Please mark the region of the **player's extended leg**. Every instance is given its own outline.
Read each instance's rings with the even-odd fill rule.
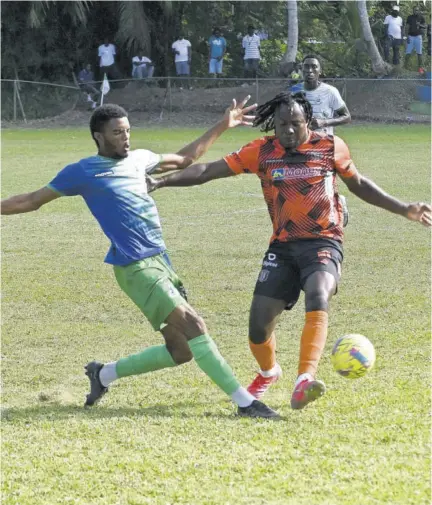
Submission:
[[[238,405],[238,415],[250,417],[272,418],[277,417],[277,413],[272,410],[262,403],[258,401],[247,391],[240,384],[235,377],[230,367],[220,353],[215,343],[209,335],[204,321],[194,310],[190,305],[180,305],[173,310],[166,319],[167,326],[173,328],[185,335],[191,352],[196,362],[203,372]]]
[[[285,301],[276,299],[261,295],[254,295],[251,303],[249,322],[249,343],[251,351],[260,367],[260,371],[247,389],[256,398],[261,398],[271,385],[277,381],[282,374],[281,368],[276,361],[276,340],[274,330],[280,316],[286,305]]]
[[[300,353],[298,369],[298,376],[291,400],[291,406],[295,409],[300,409],[321,396],[326,392],[324,383],[315,379],[318,365],[327,339],[328,319],[328,310],[329,302],[337,287],[337,281],[334,275],[326,271],[315,271],[306,280],[303,287],[305,293],[306,315],[300,345]]]

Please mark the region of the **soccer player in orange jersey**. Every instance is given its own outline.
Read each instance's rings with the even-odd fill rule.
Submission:
[[[310,131],[309,126],[312,119],[311,105],[302,94],[279,93],[275,98],[257,108],[254,126],[261,126],[264,132],[275,130],[275,134],[252,141],[236,152],[214,162],[195,164],[181,171],[149,181],[153,189],[169,186],[187,186],[201,184],[215,179],[246,173],[256,174],[260,179],[263,193],[273,225],[273,233],[257,281],[250,310],[249,329],[250,348],[260,367],[260,371],[247,390],[259,399],[281,375],[281,369],[276,360],[275,326],[281,313],[292,308],[298,300],[301,290],[305,293],[306,316],[300,343],[298,374],[291,400],[292,409],[301,409],[324,394],[325,384],[316,379],[317,368],[327,337],[329,303],[336,290],[340,279],[343,256],[343,213],[336,183],[336,175],[341,178],[351,192],[366,202],[427,226],[431,226],[431,206],[424,203],[405,203],[387,194],[370,180],[360,174],[351,159],[348,147],[339,137]]]

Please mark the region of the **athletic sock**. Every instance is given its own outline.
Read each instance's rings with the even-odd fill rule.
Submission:
[[[118,378],[117,374],[116,369],[117,362],[109,362],[111,363],[106,363],[102,368],[99,373],[99,379],[102,385],[102,386],[107,387],[114,381]]]
[[[240,388],[230,395],[233,402],[237,404],[240,407],[247,407],[251,405],[252,403],[256,398],[251,394],[245,389],[245,388],[241,387]]]
[[[209,335],[204,334],[193,339],[188,342],[191,351],[198,365],[214,383],[228,395],[231,395],[238,390],[241,386],[235,377],[231,368],[220,353],[216,345]]]
[[[318,363],[320,359],[327,339],[328,319],[328,314],[324,311],[312,311],[306,313],[306,319],[301,338],[300,349],[300,354],[298,370],[298,375],[308,373],[313,377],[315,377],[317,371]]]
[[[104,372],[105,366],[101,369],[99,377],[103,386],[107,386],[106,382],[111,382],[116,379],[133,375],[138,375],[166,368],[177,366],[165,345],[152,346],[139,353],[120,359],[116,362],[108,364],[107,372]],[[115,368],[115,375],[112,371],[112,368]]]
[[[249,344],[251,351],[259,365],[261,370],[265,372],[273,369],[276,365],[276,340],[275,335],[273,332],[271,336],[272,337],[263,343],[259,344],[255,344],[249,340]]]
[[[295,387],[300,383],[306,379],[310,381],[314,380],[313,379],[313,376],[309,373],[301,373],[297,378],[295,382]]]

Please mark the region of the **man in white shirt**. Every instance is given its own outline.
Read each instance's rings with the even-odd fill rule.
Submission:
[[[260,51],[260,37],[256,35],[254,30],[254,26],[250,25],[249,24],[247,36],[243,37],[242,44],[242,54],[244,58],[244,74],[245,78],[255,78],[259,67],[259,63],[261,58]]]
[[[147,57],[143,55],[143,51],[141,48],[138,52],[139,56],[134,56],[132,59],[132,77],[135,79],[140,79],[149,78],[153,77],[154,71],[154,65],[151,60]]]
[[[399,6],[393,6],[391,14],[386,16],[384,22],[385,32],[384,55],[386,61],[390,62],[390,48],[393,48],[393,65],[398,65],[400,61],[399,54],[400,46],[402,45],[403,21],[399,14]]]
[[[110,43],[108,38],[106,37],[103,44],[98,47],[99,64],[101,76],[102,79],[105,73],[107,77],[115,79],[118,78],[118,73],[115,65],[115,61],[116,49],[114,45]]]
[[[184,34],[180,33],[178,39],[172,44],[172,48],[175,58],[176,73],[178,77],[184,77],[188,79],[190,75],[191,55],[191,44],[188,40],[184,38]],[[183,89],[181,85],[179,89]],[[180,85],[182,82],[180,80]],[[189,86],[191,90],[192,88]]]

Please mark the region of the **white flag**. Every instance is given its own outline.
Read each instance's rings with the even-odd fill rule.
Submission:
[[[100,105],[102,105],[104,96],[105,95],[110,91],[110,85],[106,74],[104,74],[104,78],[101,87],[101,100]]]

